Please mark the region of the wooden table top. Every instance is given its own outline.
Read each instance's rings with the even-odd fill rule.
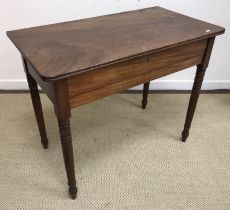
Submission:
[[[198,20],[158,7],[157,7],[109,15],[67,22],[43,26],[11,31],[6,33],[22,54],[30,63],[44,80],[54,80],[80,73],[121,61],[144,54],[174,46],[180,44],[217,35],[225,32],[224,28]]]

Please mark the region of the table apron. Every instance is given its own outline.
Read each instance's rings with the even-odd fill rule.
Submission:
[[[49,81],[46,82],[42,80],[42,79],[28,61],[27,64],[28,70],[29,72],[37,83],[46,94],[53,103],[54,103],[55,99],[53,86],[53,82],[49,82]]]
[[[207,39],[206,39],[163,50],[116,64],[91,71],[72,77],[68,79],[68,86],[70,105],[73,108],[96,100],[104,97],[127,89],[141,84],[170,74],[201,63],[203,59],[207,45]]]

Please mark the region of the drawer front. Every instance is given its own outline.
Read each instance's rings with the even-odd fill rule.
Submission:
[[[126,61],[106,67],[101,68],[81,74],[71,78],[70,77],[68,81],[69,91],[69,97],[71,97],[85,93],[115,83],[135,77],[141,76],[141,75],[151,71],[156,71],[157,75],[161,73],[161,69],[166,69],[164,68],[175,66],[174,71],[182,70],[184,68],[190,67],[201,63],[203,58],[207,43],[207,40],[201,40],[195,42],[152,53],[144,56]]]
[[[101,68],[88,72],[78,75],[75,77],[68,80],[69,91],[69,95],[70,97],[99,88],[106,85],[122,80],[125,78],[129,77],[134,74],[141,74],[139,73],[148,71],[147,67],[148,59],[147,57],[140,57],[142,58],[131,59],[131,60],[116,64],[114,64],[111,66]]]
[[[150,81],[167,75],[184,69],[188,67],[188,63],[186,60],[177,65],[172,65],[158,69],[155,69],[151,71],[149,71],[140,75],[128,78],[124,80],[116,82],[88,92],[71,97],[70,98],[70,104],[72,108],[85,104],[92,102],[99,99],[113,94],[127,89]]]

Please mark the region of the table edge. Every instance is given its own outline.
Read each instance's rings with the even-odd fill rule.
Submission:
[[[96,69],[105,67],[111,65],[126,61],[130,59],[136,58],[142,56],[148,55],[148,54],[160,51],[167,49],[196,41],[198,41],[204,39],[208,39],[212,37],[216,37],[217,36],[225,33],[225,28],[222,27],[211,23],[208,24],[210,24],[219,27],[220,29],[218,32],[212,33],[196,38],[184,41],[169,45],[167,45],[163,47],[148,51],[121,58],[116,60],[110,61],[96,65],[80,69],[76,71],[74,71],[67,73],[54,76],[49,76],[41,74],[36,68],[30,60],[20,48],[10,35],[13,31],[18,31],[16,30],[9,31],[5,31],[8,37],[19,51],[23,57],[27,60],[43,81],[50,82],[64,79]],[[130,11],[126,11],[118,13],[110,14],[108,15],[115,15],[132,12],[136,10],[132,10]],[[154,8],[159,8],[166,9],[158,6],[153,6],[155,7],[149,7],[137,10],[142,10]],[[77,21],[75,20],[71,20],[73,21],[69,21],[51,24],[46,24],[49,25],[53,25],[63,23]],[[96,17],[91,17],[89,18],[78,19],[81,20],[94,18]],[[41,26],[34,26],[37,27],[42,27],[47,25],[43,25]],[[98,17],[107,16],[105,15],[101,15],[103,16],[95,16]],[[182,15],[186,16],[187,15],[181,14]],[[191,18],[195,19],[196,18],[190,17]],[[18,29],[18,30],[22,30],[23,29]],[[199,20],[203,22],[205,21]],[[209,22],[204,22],[207,23]],[[34,27],[29,27],[32,28]]]
[[[141,53],[126,57],[116,60],[108,62],[90,67],[75,71],[69,73],[51,77],[43,75],[38,71],[30,60],[31,59],[27,58],[22,52],[23,57],[27,60],[43,81],[47,82],[51,82],[68,78],[69,77],[77,76],[77,75],[91,71],[97,69],[105,67],[119,63],[132,59],[147,55],[152,53],[161,51],[178,46],[189,43],[210,38],[215,37],[224,33],[224,30],[221,32],[206,36],[191,40],[174,44],[173,45],[165,46],[165,47],[153,50],[144,52],[145,53]],[[16,45],[15,46],[18,48]]]

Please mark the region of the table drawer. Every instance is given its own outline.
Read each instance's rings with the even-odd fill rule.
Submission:
[[[157,79],[163,76],[165,76],[169,74],[183,69],[187,67],[188,67],[188,65],[186,61],[183,62],[179,64],[181,65],[172,65],[168,66],[165,68],[156,69],[152,71],[149,71],[141,75],[136,76],[128,78],[129,79],[122,80],[115,83],[109,84],[100,88],[95,89],[88,92],[77,95],[69,98],[70,100],[70,105],[72,108],[85,104],[95,101],[99,99],[119,92],[123,90],[127,90],[128,88],[136,86],[152,80]]]
[[[186,68],[191,66],[196,65],[201,63],[203,58],[207,43],[207,39],[198,41],[175,47],[163,50],[139,57],[135,58],[125,61],[106,67],[101,68],[80,74],[68,79],[69,93],[69,97],[71,97],[94,90],[110,84],[111,84],[147,73],[147,72],[156,70],[157,71],[168,66],[176,65],[180,71],[182,66],[186,66]]]
[[[101,87],[105,85],[119,81],[124,79],[125,78],[148,71],[148,57],[144,57],[132,59],[121,63],[114,64],[111,66],[101,68],[81,74],[69,79],[68,81],[69,89],[69,95],[70,97],[76,95]]]

